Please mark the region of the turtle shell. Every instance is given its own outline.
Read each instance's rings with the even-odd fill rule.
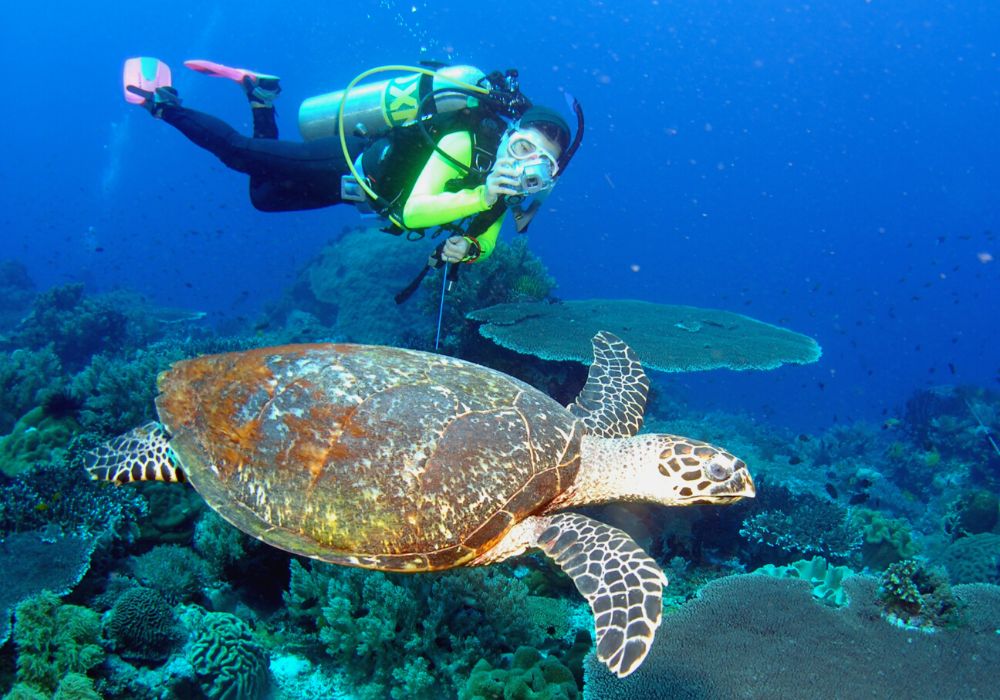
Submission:
[[[578,470],[582,424],[556,401],[524,383],[494,370],[445,356],[387,347],[335,344],[287,346],[207,356],[179,362],[160,375],[157,409],[188,478],[213,509],[248,534],[288,551],[336,563],[398,571],[428,571],[460,566],[490,549],[518,521],[541,510],[573,480]]]

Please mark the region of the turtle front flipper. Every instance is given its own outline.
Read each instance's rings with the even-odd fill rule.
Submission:
[[[530,547],[538,547],[554,560],[573,581],[592,609],[595,620],[597,658],[619,677],[625,677],[637,669],[648,653],[661,620],[662,606],[662,589],[668,582],[657,564],[623,531],[579,514],[566,512],[545,516],[535,516],[518,523],[484,559],[496,561],[519,553]]]
[[[169,445],[169,435],[160,423],[150,422],[113,439],[88,453],[85,467],[92,479],[109,481],[119,484],[141,481],[151,481],[182,482],[186,480],[183,472],[179,467],[176,456]]]
[[[636,355],[626,343],[612,333],[600,330],[592,340],[594,359],[589,371],[587,382],[576,400],[568,406],[569,411],[583,422],[589,434],[607,438],[631,437],[637,434],[642,425],[649,387],[649,381]]]

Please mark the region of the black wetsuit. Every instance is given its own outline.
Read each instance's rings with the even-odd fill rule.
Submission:
[[[254,138],[246,137],[218,118],[185,107],[172,105],[163,107],[161,119],[176,128],[195,144],[211,152],[229,168],[250,175],[250,199],[256,209],[269,212],[314,209],[341,203],[341,177],[349,172],[339,138],[327,138],[306,142],[279,141],[274,109],[256,108],[252,110],[254,118]]]

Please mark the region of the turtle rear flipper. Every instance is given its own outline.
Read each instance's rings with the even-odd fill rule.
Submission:
[[[618,337],[608,331],[599,331],[592,340],[594,359],[589,371],[587,382],[578,397],[568,408],[571,413],[582,420],[589,434],[607,438],[631,437],[637,434],[642,425],[649,387],[649,381],[635,353]]]
[[[151,481],[182,482],[186,480],[169,445],[169,436],[161,423],[150,422],[113,439],[88,453],[85,467],[92,479],[110,481],[118,485],[137,481]]]

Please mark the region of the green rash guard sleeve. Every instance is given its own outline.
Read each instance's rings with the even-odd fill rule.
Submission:
[[[403,209],[403,223],[409,228],[426,228],[460,220],[487,210],[490,206],[485,202],[486,190],[484,185],[455,192],[445,192],[448,181],[462,177],[466,174],[435,151],[420,173]],[[461,163],[468,165],[472,163],[472,136],[467,132],[457,132],[444,136],[438,143],[438,147]],[[480,260],[487,258],[494,248],[505,214],[486,231],[477,238],[481,248]]]

